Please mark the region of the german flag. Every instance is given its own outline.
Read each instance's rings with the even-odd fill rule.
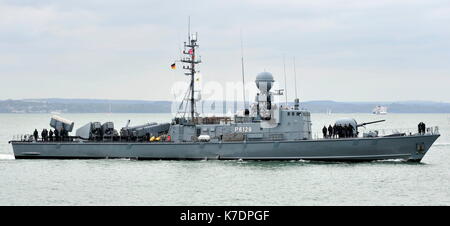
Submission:
[[[174,62],[171,66],[172,69],[176,69],[176,64]]]

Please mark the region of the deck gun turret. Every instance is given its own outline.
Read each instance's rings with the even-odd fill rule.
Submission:
[[[377,123],[387,121],[385,120],[376,120],[378,121],[364,122],[366,123],[357,124],[357,127],[364,127],[365,125]]]
[[[378,137],[378,132],[376,129],[375,131],[371,131],[363,133],[363,137]],[[358,124],[357,127],[364,127],[365,125],[377,123],[387,121],[385,120],[379,120],[375,121],[369,122]]]

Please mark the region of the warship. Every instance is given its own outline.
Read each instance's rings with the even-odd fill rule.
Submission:
[[[384,121],[357,123],[355,119],[345,118],[336,120],[333,128],[347,128],[345,133],[333,131],[323,137],[313,137],[310,112],[300,107],[299,98],[295,98],[293,104],[284,106],[274,101],[274,96],[283,95],[283,90],[272,91],[275,82],[272,74],[268,72],[258,73],[254,82],[258,90],[253,103],[240,114],[232,116],[203,116],[197,113],[194,82],[198,72],[196,67],[201,61],[200,57],[196,57],[198,45],[197,34],[189,34],[188,41],[184,43],[183,56],[180,61],[186,74],[190,79],[189,87],[186,93],[184,114],[176,114],[170,123],[149,123],[137,126],[129,126],[129,122],[119,130],[114,128],[114,122],[91,122],[77,129],[75,135],[69,135],[73,130],[75,123],[59,116],[53,116],[50,121],[50,125],[55,131],[55,136],[45,136],[39,139],[36,135],[28,135],[17,137],[10,141],[16,159],[97,159],[120,158],[143,160],[251,160],[307,160],[330,161],[369,161],[395,159],[416,162],[420,162],[432,145],[440,135],[437,127],[427,127],[413,133],[395,133],[382,135],[375,131],[360,134],[359,129],[363,126]]]

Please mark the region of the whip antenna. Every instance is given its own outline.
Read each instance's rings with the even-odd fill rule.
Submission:
[[[283,53],[283,61],[284,73],[285,89],[285,96],[286,108],[288,104],[287,93],[288,95],[287,91],[287,87],[286,72],[285,57]]]
[[[293,57],[294,74],[294,78],[295,90],[295,98],[294,103],[295,101],[294,108],[294,109],[298,110],[299,108],[299,101],[297,93],[297,87],[296,70],[295,57]]]
[[[294,74],[294,78],[295,90],[295,98],[298,99],[297,90],[297,85],[296,74],[296,70],[295,57],[293,57]]]
[[[247,108],[245,93],[245,82],[244,65],[244,61],[243,46],[242,29],[240,31],[241,50],[241,62],[242,76],[243,92],[244,109],[248,109]]]
[[[190,38],[191,40],[190,31],[190,16],[188,16],[188,44],[190,44]]]

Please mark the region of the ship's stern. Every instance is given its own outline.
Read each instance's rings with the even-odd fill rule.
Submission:
[[[17,141],[13,141],[9,143],[11,143],[13,152],[15,159],[22,159],[39,158],[41,155],[40,146],[44,145],[45,144],[37,143],[23,142]]]

